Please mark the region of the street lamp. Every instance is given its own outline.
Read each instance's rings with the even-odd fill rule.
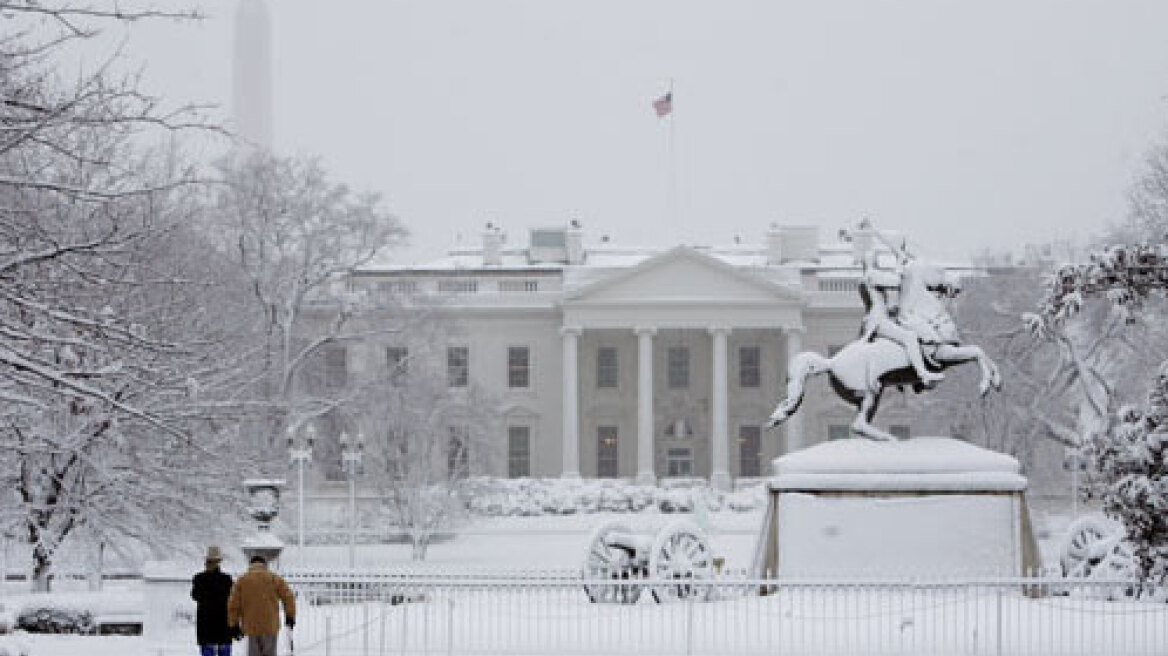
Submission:
[[[290,426],[287,432],[287,438],[290,461],[296,464],[298,479],[297,495],[298,509],[297,515],[298,523],[298,548],[297,553],[298,563],[302,568],[305,563],[305,550],[304,529],[305,525],[304,512],[304,467],[311,461],[313,443],[315,439],[315,430],[312,424],[309,424],[304,431],[303,440],[294,427]]]
[[[343,468],[349,479],[349,544],[348,561],[350,570],[355,568],[356,516],[356,506],[355,489],[356,477],[359,471],[364,445],[363,435],[359,432],[353,438],[346,432],[342,432],[339,440],[342,451],[342,462]]]

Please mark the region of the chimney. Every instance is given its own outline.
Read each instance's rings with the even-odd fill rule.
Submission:
[[[819,227],[814,225],[785,225],[779,228],[779,252],[781,259],[781,263],[785,264],[789,261],[819,261]]]
[[[869,228],[865,227],[861,227],[851,231],[851,237],[853,248],[853,257],[856,263],[860,263],[864,262],[865,256],[873,249],[875,238],[873,231]]]
[[[766,233],[766,265],[778,265],[782,263],[782,233],[777,223],[772,222],[769,227]]]
[[[483,234],[483,262],[484,266],[502,266],[502,249],[504,238],[502,230],[489,221]]]
[[[581,224],[578,220],[573,219],[566,230],[564,239],[567,263],[570,265],[579,265],[584,263],[585,257],[585,251],[583,245],[583,232]]]

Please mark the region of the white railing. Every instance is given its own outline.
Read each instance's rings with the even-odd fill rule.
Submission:
[[[939,581],[858,581],[842,582],[761,580],[729,575],[708,581],[582,579],[577,571],[508,572],[427,570],[369,573],[290,572],[285,575],[297,594],[300,615],[295,632],[296,654],[304,656],[415,654],[788,654],[808,655],[873,654],[1052,655],[1168,655],[1168,589],[1146,585],[1135,598],[1132,583],[1035,578],[1015,578]],[[606,588],[639,591],[636,604],[592,603],[586,591]],[[655,603],[654,597],[675,597],[679,585],[693,596],[681,601]]]
[[[854,294],[858,292],[859,286],[859,280],[855,278],[820,278],[818,281],[818,290],[822,292],[839,293],[847,293]]]

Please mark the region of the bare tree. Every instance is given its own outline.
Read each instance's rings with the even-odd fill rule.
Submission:
[[[218,165],[223,182],[210,217],[221,248],[249,292],[251,309],[238,317],[251,335],[255,358],[251,377],[240,389],[261,419],[256,429],[261,447],[269,447],[289,429],[323,416],[346,404],[354,392],[348,381],[320,379],[322,365],[330,350],[358,343],[372,336],[394,330],[394,326],[371,326],[359,320],[368,308],[359,295],[347,292],[346,281],[353,270],[401,242],[407,233],[399,221],[385,210],[378,194],[355,192],[345,185],[331,181],[318,160],[281,157],[261,151],[246,151],[224,160]]]
[[[408,351],[396,351],[380,379],[365,389],[352,406],[352,413],[365,428],[369,479],[382,493],[397,524],[411,540],[414,560],[423,560],[434,537],[452,528],[465,510],[471,476],[485,472],[497,457],[498,443],[491,438],[498,433],[496,405],[473,382],[447,369],[447,353],[434,345],[446,343],[432,326],[414,324],[411,330]]]
[[[173,139],[183,128],[206,127],[189,111],[168,112],[138,88],[133,78],[114,78],[103,67],[64,82],[53,74],[54,57],[63,43],[97,34],[102,20],[147,18],[162,12],[111,3],[28,2],[0,2],[6,21],[0,40],[0,461],[0,483],[13,492],[0,509],[6,530],[24,535],[32,550],[34,586],[44,590],[60,545],[79,531],[162,547],[205,526],[229,495],[216,477],[233,469],[212,455],[222,452],[215,414],[198,405],[226,380],[220,365],[231,345],[217,332],[208,290],[207,263],[213,253],[203,239],[187,230],[197,174],[169,149],[144,150],[144,143]]]
[[[1087,436],[1106,428],[1109,417],[1125,394],[1135,391],[1129,373],[1143,364],[1147,352],[1158,344],[1156,332],[1125,325],[1101,310],[1091,311],[1072,324],[1060,325],[1044,339],[1036,340],[1018,318],[1033,308],[1042,294],[1039,288],[1044,275],[1038,268],[1020,267],[970,281],[953,308],[966,339],[979,344],[999,363],[1008,393],[992,398],[967,399],[957,381],[947,382],[933,395],[930,403],[943,403],[956,431],[991,447],[1010,453],[1031,465],[1037,440],[1049,440],[1067,447],[1078,447]]]
[[[1148,368],[1163,357],[1163,300],[1168,287],[1168,213],[1168,144],[1160,143],[1151,150],[1146,167],[1133,188],[1132,209],[1126,229],[1141,239],[1137,242],[1113,244],[1100,249],[1084,263],[1060,267],[1046,281],[1036,311],[1026,315],[1026,322],[1034,334],[1046,338],[1090,312],[1105,312],[1108,325],[1132,325],[1155,333],[1154,346],[1138,350],[1142,359],[1120,371],[1129,381],[1152,381],[1146,407],[1130,405],[1109,409],[1107,426],[1084,442],[1083,451],[1089,460],[1089,492],[1103,500],[1104,512],[1124,525],[1127,538],[1134,548],[1136,572],[1141,578],[1163,582],[1168,576],[1168,524],[1164,520],[1168,502],[1168,429],[1168,360],[1161,364],[1154,378]],[[1101,308],[1096,299],[1106,301]]]

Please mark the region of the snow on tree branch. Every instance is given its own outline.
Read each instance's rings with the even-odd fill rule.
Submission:
[[[1114,245],[1092,254],[1088,263],[1064,265],[1052,273],[1043,284],[1045,293],[1037,312],[1024,315],[1024,321],[1033,333],[1042,335],[1080,313],[1088,297],[1101,297],[1106,299],[1124,321],[1133,322],[1146,301],[1153,295],[1162,295],[1168,287],[1168,247],[1158,242],[1128,245]]]

